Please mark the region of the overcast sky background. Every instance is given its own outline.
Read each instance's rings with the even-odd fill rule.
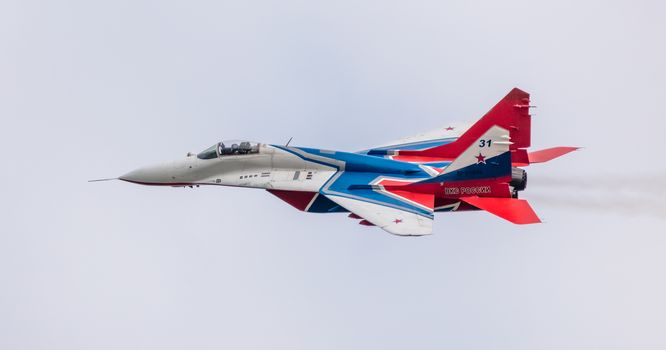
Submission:
[[[0,2],[0,141],[3,157],[0,197],[0,349],[17,349],[666,349],[666,204],[666,167],[663,161],[666,91],[666,5],[661,1],[332,1],[58,1],[4,0]],[[533,148],[568,145],[587,148],[550,163],[530,167],[527,197],[546,224],[518,227],[483,212],[437,215],[434,235],[415,239],[394,237],[378,229],[361,226],[343,215],[302,214],[264,191],[227,188],[176,189],[143,187],[120,182],[86,183],[88,179],[117,176],[142,165],[182,157],[222,139],[239,138],[282,144],[293,136],[292,144],[353,151],[458,121],[475,121],[515,85],[533,94]]]

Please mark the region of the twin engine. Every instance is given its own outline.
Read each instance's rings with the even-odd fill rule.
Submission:
[[[511,176],[511,180],[509,184],[513,189],[513,197],[516,198],[518,197],[518,192],[526,189],[527,181],[527,172],[523,169],[515,167],[512,167]]]

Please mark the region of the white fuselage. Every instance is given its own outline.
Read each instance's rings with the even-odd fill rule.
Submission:
[[[218,185],[257,188],[316,192],[336,172],[335,168],[313,162],[308,162],[293,154],[272,146],[261,144],[258,153],[251,154],[227,155],[210,159],[200,159],[195,155],[190,155],[183,159],[138,169],[120,177],[121,180],[149,185],[176,186],[207,185]]]

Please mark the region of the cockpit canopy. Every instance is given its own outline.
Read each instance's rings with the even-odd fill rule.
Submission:
[[[236,140],[225,140],[214,145],[201,152],[196,156],[200,159],[211,159],[228,156],[237,155],[242,155],[255,154],[259,153],[259,148],[260,144],[255,142]]]

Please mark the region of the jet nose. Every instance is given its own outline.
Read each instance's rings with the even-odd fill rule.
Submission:
[[[172,174],[171,176],[172,169],[171,165],[161,164],[159,165],[144,167],[132,171],[119,177],[120,180],[139,184],[154,185],[166,184],[172,182]]]

